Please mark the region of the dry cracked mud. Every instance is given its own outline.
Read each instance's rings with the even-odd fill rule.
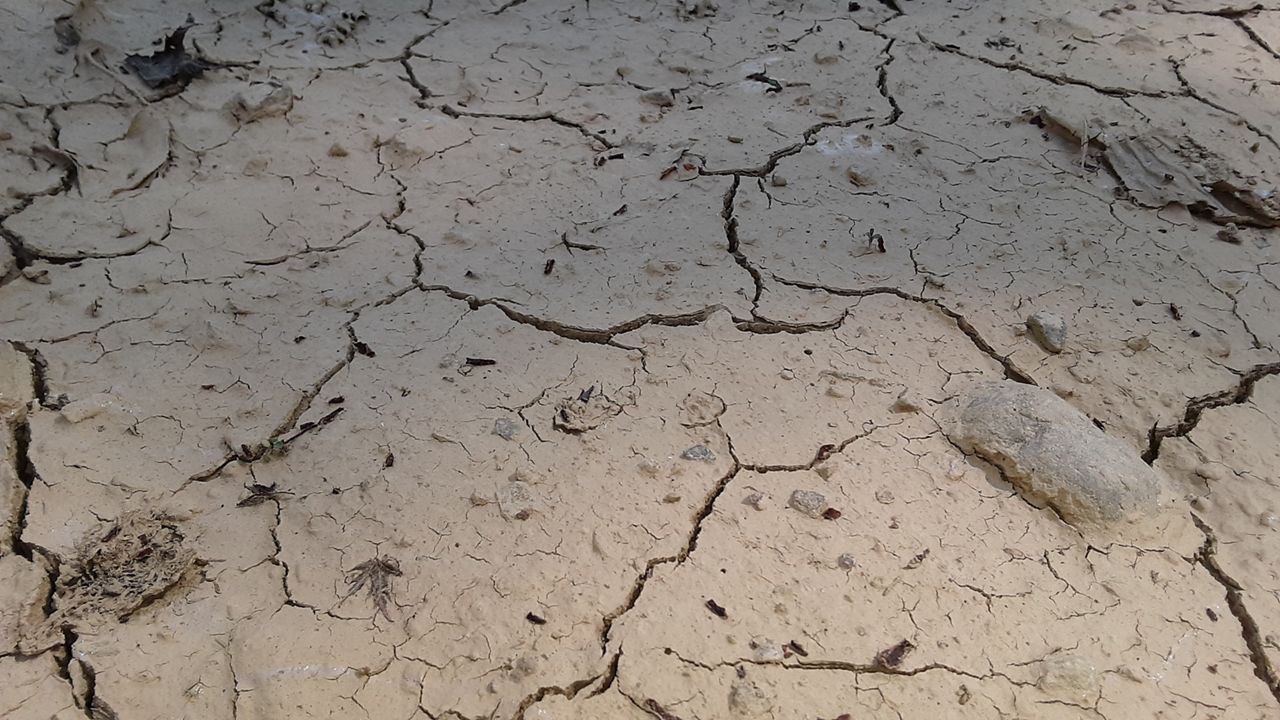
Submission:
[[[640,718],[1272,718],[1280,716],[1280,450],[1280,2],[1213,0],[1014,2],[730,0],[426,0],[8,0],[0,10],[0,713],[13,720]],[[947,419],[964,406],[963,434]]]

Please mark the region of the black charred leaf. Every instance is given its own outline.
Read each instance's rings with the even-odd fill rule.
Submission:
[[[190,26],[184,24],[165,38],[163,49],[150,55],[131,54],[124,59],[125,68],[132,72],[146,85],[152,89],[160,89],[176,85],[184,86],[193,79],[202,75],[211,65],[202,59],[188,54],[184,46],[185,36]]]
[[[907,565],[902,569],[907,570],[913,570],[919,567],[924,560],[930,555],[930,549],[926,548],[911,559]]]
[[[678,716],[674,715],[654,699],[650,698],[645,701],[642,708],[649,714],[662,720],[682,720]]]
[[[547,623],[546,619],[530,611],[526,616],[526,620],[532,624],[541,626]]]
[[[70,17],[62,17],[55,20],[54,27],[55,38],[57,39],[60,45],[59,51],[64,52],[69,48],[77,46],[81,42],[81,37],[78,30],[73,23]]]
[[[771,93],[780,93],[783,89],[783,85],[775,79],[768,76],[763,72],[756,72],[746,76],[746,79],[766,84],[768,87],[765,91],[766,94]]]
[[[893,669],[899,667],[905,658],[915,647],[910,641],[904,639],[893,646],[877,654],[875,660],[878,667],[889,669]]]
[[[725,608],[717,603],[714,599],[708,599],[706,602],[706,607],[714,614],[719,617],[723,618],[727,618],[727,612]]]

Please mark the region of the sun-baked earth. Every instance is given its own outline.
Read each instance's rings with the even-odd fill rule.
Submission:
[[[7,720],[295,720],[1036,718],[1230,720],[1280,715],[1280,2],[625,0],[7,0],[0,9],[0,713]]]

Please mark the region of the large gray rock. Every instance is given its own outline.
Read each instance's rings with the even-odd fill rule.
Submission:
[[[947,432],[956,445],[1000,467],[1022,496],[1034,504],[1049,506],[1071,524],[1106,528],[1132,522],[1156,514],[1162,481],[1153,469],[1144,463],[1132,447],[1100,431],[1089,418],[1053,393],[1038,387],[1010,382],[992,382],[977,385],[957,399]]]

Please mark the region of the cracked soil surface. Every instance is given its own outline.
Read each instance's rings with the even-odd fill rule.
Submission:
[[[622,0],[7,0],[0,12],[0,716],[12,720],[639,718],[1091,718],[1280,718],[1280,73],[1280,1],[980,1]],[[987,380],[1039,385],[1066,400],[1159,477],[1160,512],[1143,533],[1077,528],[947,433],[947,404]],[[1063,348],[1026,329],[1033,312],[1058,318],[1068,330]]]

